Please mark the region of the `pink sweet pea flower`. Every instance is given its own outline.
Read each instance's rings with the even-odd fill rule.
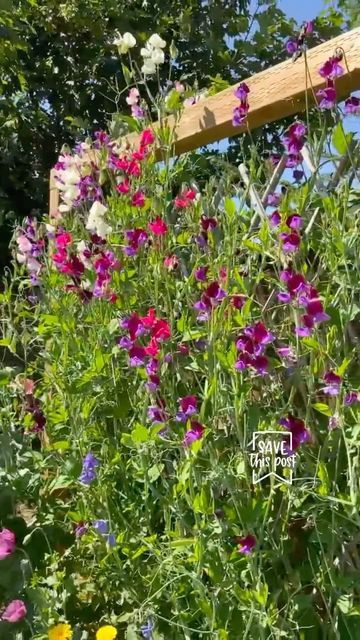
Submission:
[[[155,137],[151,129],[147,128],[148,129],[143,130],[141,134],[140,145],[142,147],[151,145],[155,140]]]
[[[0,617],[1,620],[11,623],[15,623],[21,620],[26,616],[27,610],[25,603],[21,600],[12,600],[6,607],[2,613]]]
[[[10,529],[3,528],[0,532],[0,561],[14,552],[16,545],[15,535]]]
[[[285,253],[289,253],[297,251],[300,245],[301,239],[298,233],[295,232],[291,233],[282,232],[279,236],[282,241],[283,241],[282,248]]]
[[[139,191],[135,192],[132,198],[131,205],[137,207],[143,207],[145,203],[145,196],[143,192]]]
[[[161,236],[166,234],[168,230],[168,227],[164,220],[159,216],[158,216],[155,221],[149,223],[148,226],[151,231],[156,235]]]

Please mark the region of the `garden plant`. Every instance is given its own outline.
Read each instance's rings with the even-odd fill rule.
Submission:
[[[40,222],[29,218],[13,232],[13,268],[0,295],[2,323],[1,345],[6,356],[0,372],[0,638],[45,640],[181,639],[252,640],[354,640],[360,637],[359,398],[359,232],[358,149],[352,133],[345,133],[343,114],[360,114],[360,100],[350,95],[341,108],[336,104],[336,83],[347,65],[341,51],[318,68],[326,86],[316,95],[317,105],[277,133],[282,145],[264,158],[249,132],[240,137],[241,173],[223,162],[221,174],[199,183],[196,166],[187,155],[173,159],[174,130],[166,124],[169,113],[177,117],[200,97],[190,95],[185,82],[159,79],[170,47],[155,33],[141,50],[142,68],[131,57],[138,44],[130,32],[114,38],[128,79],[125,124],[139,135],[133,147],[101,130],[61,154],[54,170],[61,200],[58,212]],[[255,433],[276,432],[284,466],[263,478],[250,453]],[[234,126],[246,123],[252,93],[243,81],[235,88],[239,104],[234,111]],[[289,56],[303,46],[298,37],[286,43]],[[270,179],[280,162],[286,170],[275,181]],[[303,26],[302,39],[313,30],[311,22]]]

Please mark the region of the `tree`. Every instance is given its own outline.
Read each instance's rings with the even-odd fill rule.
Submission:
[[[176,76],[191,84],[196,81],[199,87],[207,87],[212,82],[219,88],[222,82],[235,82],[284,58],[284,40],[292,34],[295,25],[277,6],[276,0],[259,0],[254,10],[250,0],[153,0],[124,0],[67,0],[61,3],[53,0],[1,0],[0,33],[0,125],[2,133],[0,144],[1,162],[0,187],[0,225],[6,223],[8,232],[1,235],[6,246],[13,221],[35,210],[40,214],[46,210],[48,174],[63,143],[73,143],[78,135],[85,135],[106,125],[113,112],[125,107],[124,96],[118,98],[113,86],[124,87],[124,80],[118,54],[112,42],[116,30],[133,32],[141,45],[151,32],[159,32],[169,43],[172,39],[177,46]],[[320,30],[326,38],[334,34],[338,27],[324,22]]]

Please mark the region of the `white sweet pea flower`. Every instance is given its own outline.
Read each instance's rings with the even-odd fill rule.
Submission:
[[[144,75],[151,75],[155,73],[156,71],[156,66],[154,62],[150,59],[145,59],[144,62],[143,67],[142,65],[141,70]]]
[[[113,45],[117,46],[120,54],[125,54],[132,48],[136,45],[136,40],[132,34],[127,32],[123,35],[117,34],[113,41]]]
[[[149,38],[148,42],[152,47],[157,49],[158,48],[162,49],[163,48],[166,46],[166,41],[161,38],[158,34],[154,34]]]
[[[151,59],[154,64],[159,65],[164,63],[165,59],[165,55],[163,50],[159,48],[155,48],[152,53],[151,55]]]
[[[100,217],[98,216],[103,217],[107,211],[107,207],[98,201],[95,201],[91,207],[89,213],[91,216]]]
[[[112,227],[107,224],[104,220],[104,215],[107,210],[107,208],[99,202],[95,201],[90,209],[86,227],[88,231],[95,233],[102,238],[106,238],[112,231]]]
[[[140,51],[140,55],[144,58],[150,58],[153,50],[153,46],[152,48],[149,44],[150,43],[146,43],[146,46],[141,48]]]

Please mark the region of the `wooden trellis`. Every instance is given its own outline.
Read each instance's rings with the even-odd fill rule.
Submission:
[[[336,79],[337,99],[341,100],[351,92],[360,89],[360,28],[356,28],[309,50],[294,62],[291,58],[277,65],[263,71],[245,80],[250,90],[249,97],[250,106],[246,124],[239,127],[233,127],[232,122],[233,108],[239,103],[234,94],[234,89],[239,83],[197,103],[184,109],[175,131],[176,139],[173,154],[178,155],[200,147],[238,134],[304,111],[307,104],[312,107],[315,103],[315,93],[325,86],[325,81],[318,73],[320,65],[339,50],[343,53],[344,75]],[[49,209],[50,215],[57,210],[59,203],[59,192],[54,183],[54,171],[50,177],[50,198]],[[136,145],[139,134],[130,134],[126,138],[130,145]],[[170,116],[168,122],[170,126],[175,122]]]

